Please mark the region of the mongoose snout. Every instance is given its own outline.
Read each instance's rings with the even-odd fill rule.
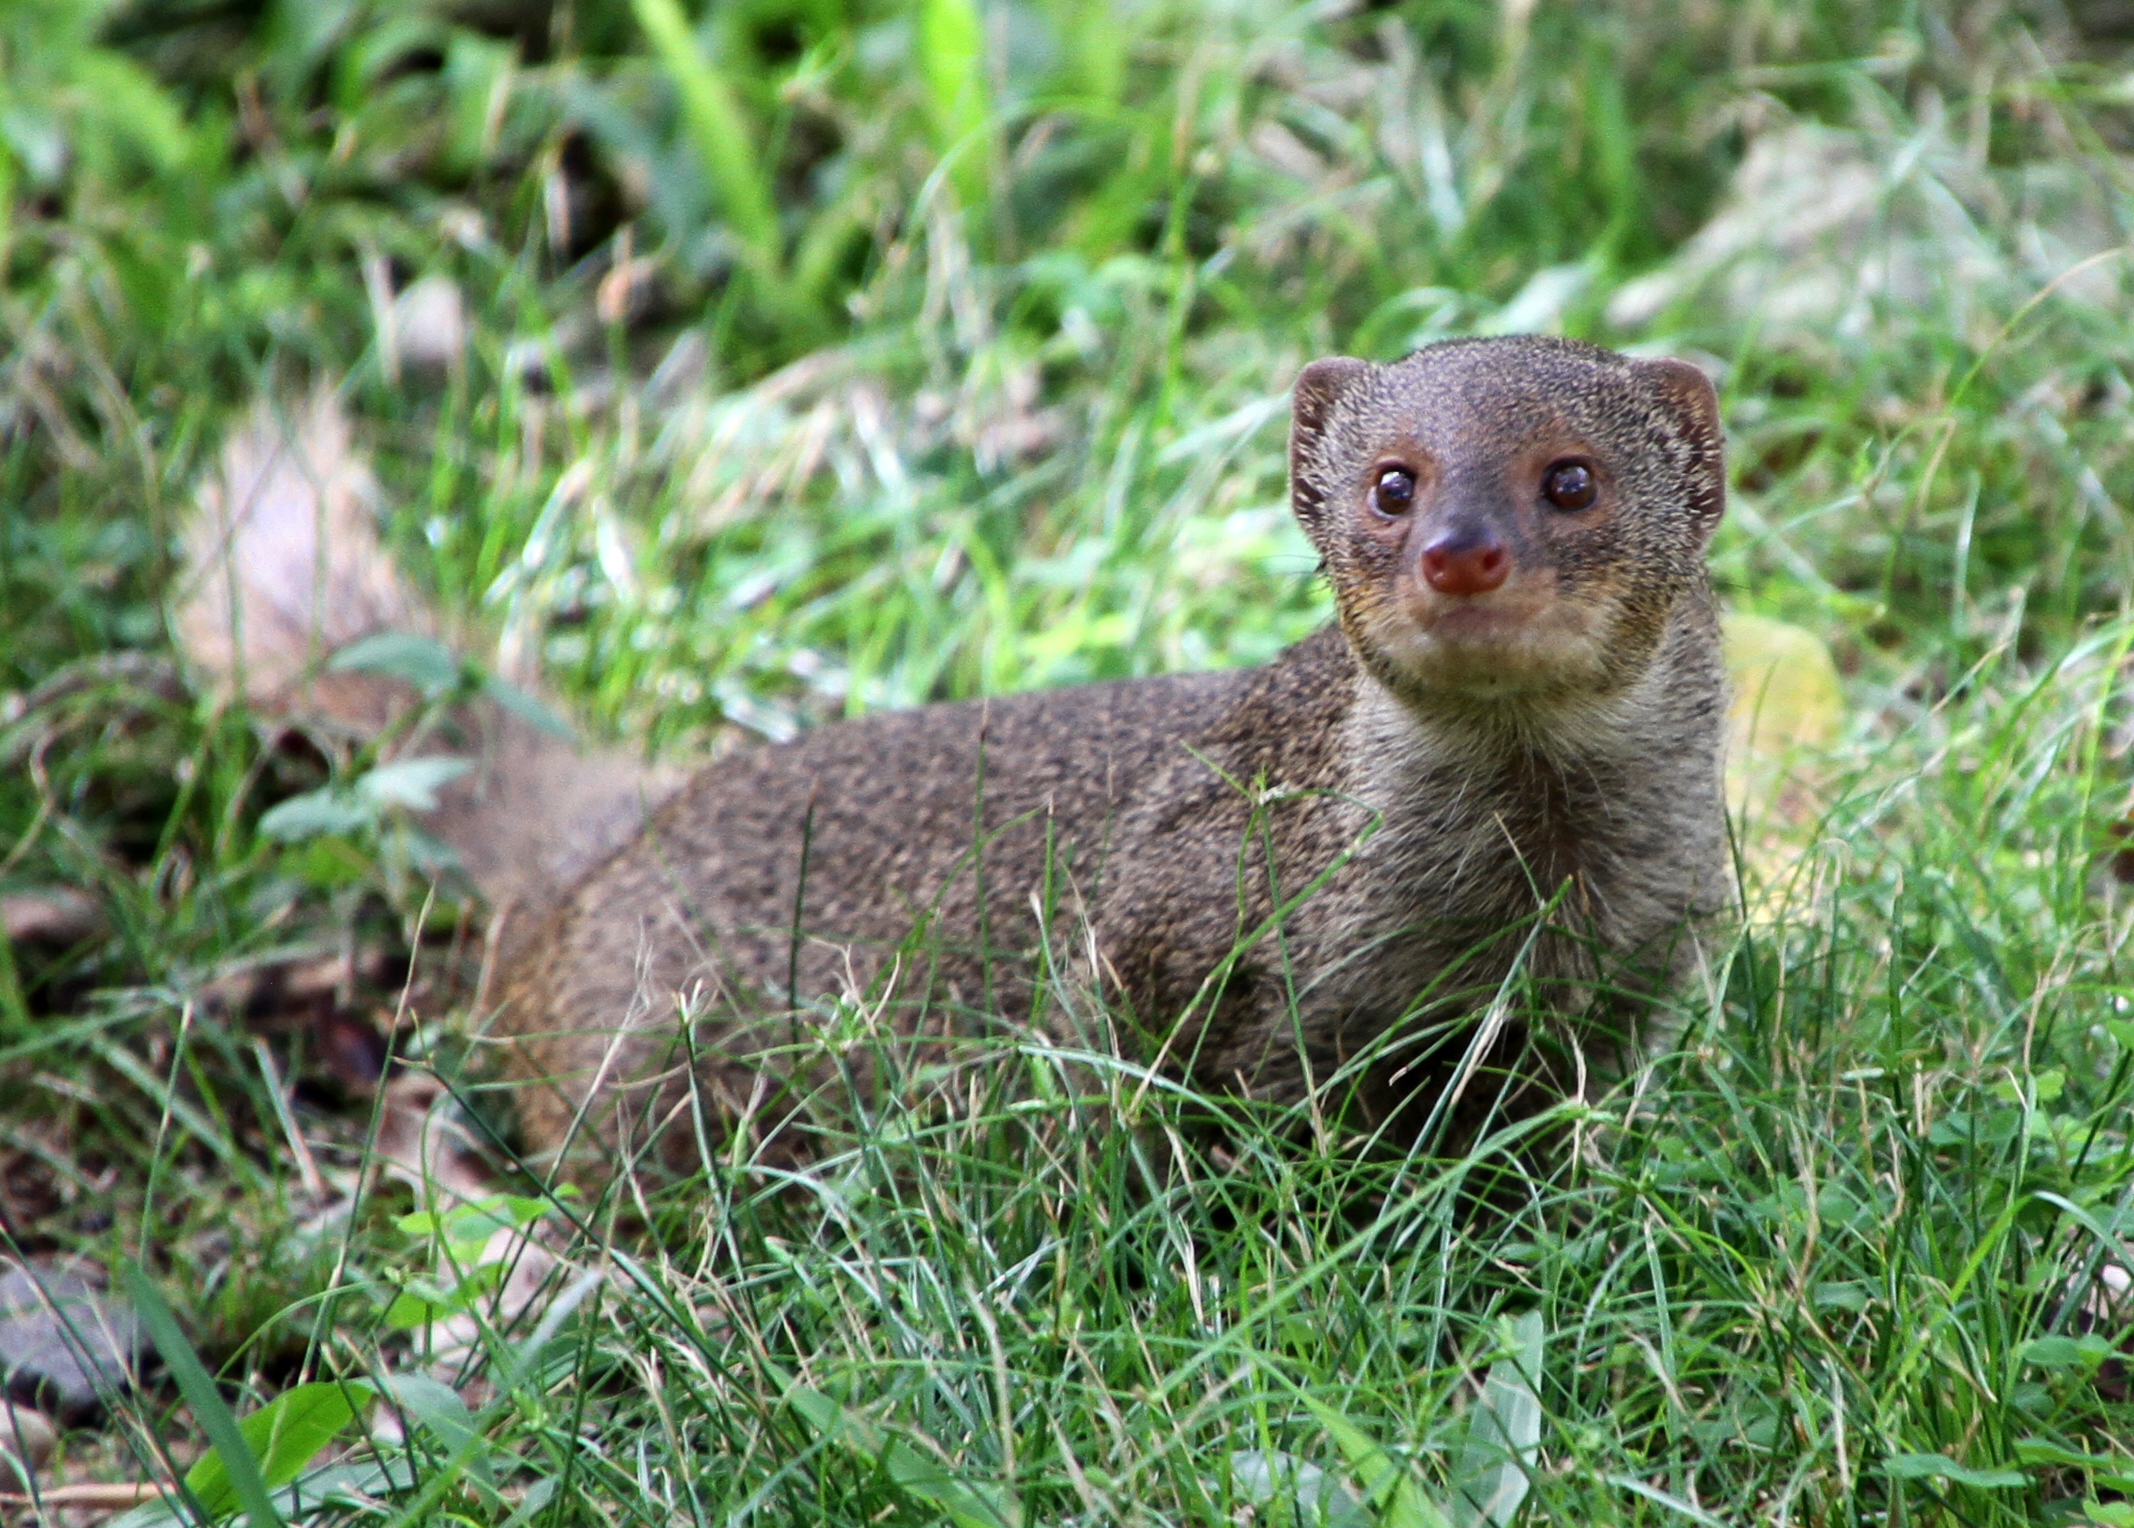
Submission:
[[[1424,581],[1439,594],[1458,597],[1488,594],[1503,585],[1511,565],[1511,553],[1494,527],[1485,522],[1461,522],[1447,527],[1426,539],[1417,561]]]
[[[1290,444],[1292,505],[1331,585],[1339,620],[1261,669],[1140,679],[868,716],[720,758],[673,791],[608,759],[587,761],[498,709],[465,731],[489,738],[482,770],[426,822],[503,905],[493,1021],[530,1149],[587,1177],[651,1157],[681,1169],[738,1132],[773,1154],[804,1150],[816,1122],[973,1027],[1026,1026],[1086,1048],[1118,1038],[1193,1085],[1382,1121],[1441,1117],[1526,1024],[1553,1026],[1582,1060],[1554,1076],[1608,1074],[1636,1052],[1649,1002],[1696,967],[1732,901],[1718,770],[1724,686],[1703,551],[1724,504],[1720,427],[1712,387],[1694,368],[1544,338],[1442,342],[1395,364],[1320,360],[1297,379]],[[236,524],[212,539],[261,597],[318,568],[391,580],[374,548],[261,569],[282,543]],[[227,457],[222,502],[301,520],[324,472],[270,474],[277,494],[243,492],[243,451]],[[837,1011],[859,1012],[906,1048],[857,1067],[806,1038]],[[228,608],[228,586],[210,583],[183,631]],[[229,648],[196,643],[212,666]]]

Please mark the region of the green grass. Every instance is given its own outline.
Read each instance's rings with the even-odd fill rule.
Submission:
[[[1484,1379],[1540,1313],[1539,1434],[1527,1519],[1620,1522],[2134,1522],[2134,1415],[2096,1375],[2126,1323],[2081,1312],[2134,1211],[2126,895],[2105,870],[2125,804],[2134,388],[2121,256],[2039,299],[2057,268],[2134,230],[2125,52],[2040,10],[1980,5],[1216,6],[732,4],[674,33],[664,4],[459,13],[402,5],[273,10],[141,2],[19,7],[0,17],[0,157],[9,200],[0,362],[0,892],[83,887],[104,925],[66,947],[18,947],[0,973],[0,1200],[8,1243],[143,1265],[239,1419],[305,1381],[408,1384],[413,1289],[454,1300],[438,1239],[390,1184],[352,1204],[369,1104],[339,1095],[311,1009],[215,1004],[216,979],[296,954],[414,955],[400,1046],[453,1072],[464,1051],[474,920],[433,909],[388,837],[278,844],[256,831],[264,809],[353,765],[331,745],[277,744],[185,687],[164,628],[176,519],[230,419],[253,394],[344,378],[403,565],[471,628],[521,644],[593,727],[679,756],[864,710],[1092,678],[1261,661],[1326,614],[1282,490],[1283,391],[1302,361],[1512,325],[1710,356],[1722,365],[1735,495],[1713,561],[1730,601],[1816,630],[1841,658],[1852,713],[1789,887],[1682,1010],[1684,1042],[1645,1082],[1446,1154],[1390,1154],[1288,1122],[1234,1117],[1219,1160],[1192,1126],[1209,1109],[1121,1063],[1001,1040],[890,1093],[798,1182],[730,1161],[634,1217],[658,1234],[611,1236],[604,1207],[566,1199],[542,1212],[571,1248],[549,1316],[484,1332],[465,1406],[404,1388],[410,1443],[318,1521],[579,1523],[1295,1522],[1252,1484],[1283,1459],[1331,1473],[1363,1523],[1419,1522],[1487,1468],[1467,1460]],[[1935,232],[1920,289],[1864,302],[1854,322],[1791,326],[1692,288],[1627,331],[1607,310],[1712,217],[1742,156],[1792,121],[1852,132],[1883,174],[1867,250],[1805,250],[1795,267],[1855,280],[1923,218]],[[219,1423],[172,1382],[66,1450],[66,1478],[139,1478],[167,1447],[184,1467]],[[472,322],[463,359],[427,370],[380,343],[383,302],[424,274],[456,282]],[[290,1078],[324,1194],[294,1159],[272,1077]],[[403,986],[386,970],[337,1000],[390,1020]]]

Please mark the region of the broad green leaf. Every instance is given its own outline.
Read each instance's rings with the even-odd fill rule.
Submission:
[[[387,1329],[398,1331],[414,1330],[451,1313],[438,1303],[404,1289],[389,1302],[380,1319]]]
[[[466,30],[454,30],[447,48],[444,75],[450,103],[447,154],[453,164],[473,170],[495,151],[495,139],[509,99],[517,53],[512,43],[483,37]]]
[[[1234,1491],[1258,1510],[1258,1521],[1292,1528],[1373,1528],[1374,1517],[1343,1481],[1326,1470],[1282,1451],[1234,1451],[1227,1460]]]
[[[308,885],[321,889],[331,889],[357,882],[373,869],[372,860],[347,839],[330,833],[322,833],[314,837],[297,861],[296,871]]]
[[[490,675],[482,681],[482,693],[504,710],[539,730],[567,741],[576,738],[573,729],[540,701],[527,693]]]
[[[1070,66],[1068,72],[1074,88],[1093,99],[1107,104],[1118,101],[1126,81],[1127,56],[1132,44],[1132,31],[1119,25],[1116,17],[1104,0],[1050,0],[1048,7]]]
[[[1023,1520],[1019,1502],[1006,1487],[997,1483],[969,1481],[956,1476],[938,1459],[901,1438],[893,1438],[882,1454],[882,1465],[889,1478],[910,1494],[944,1511],[956,1528],[1019,1528]]]
[[[441,757],[420,757],[383,764],[365,773],[351,787],[325,787],[282,801],[260,817],[259,831],[268,838],[291,843],[329,835],[347,835],[378,824],[386,808],[396,806],[419,812],[437,808],[436,790],[470,770],[467,760]]]
[[[2130,1470],[2126,1460],[2086,1453],[2052,1440],[2032,1436],[2016,1439],[2014,1450],[2017,1463],[2030,1466],[2044,1465],[2070,1467],[2087,1473],[2092,1488],[2101,1487],[2117,1492],[2134,1492],[2134,1470]]]
[[[472,765],[465,759],[442,757],[416,757],[377,766],[365,773],[354,785],[356,795],[382,806],[398,806],[420,812],[432,811],[437,807],[436,791],[467,773]]]
[[[2065,1091],[2066,1074],[2064,1069],[2055,1067],[2033,1072],[2029,1078],[2029,1090],[2013,1078],[2005,1078],[1992,1084],[1991,1094],[2007,1103],[2016,1104],[2026,1102],[2026,1094],[2034,1095],[2033,1101],[2040,1105],[2057,1101]]]
[[[380,1320],[393,1330],[409,1330],[448,1318],[470,1308],[476,1301],[499,1285],[506,1270],[502,1263],[476,1263],[448,1283],[412,1278],[388,1304]]]
[[[109,48],[89,48],[76,55],[68,65],[78,109],[93,118],[115,138],[124,141],[158,170],[169,170],[181,164],[190,154],[191,136],[183,116],[172,97],[156,79],[126,55]]]
[[[787,1390],[786,1401],[818,1436],[828,1441],[847,1442],[843,1434],[848,1425],[842,1408],[827,1396],[810,1388],[796,1387]],[[877,1450],[862,1443],[860,1450],[872,1456]]]
[[[1539,1310],[1522,1314],[1510,1327],[1512,1355],[1494,1362],[1486,1379],[1480,1404],[1469,1413],[1467,1437],[1456,1467],[1451,1515],[1455,1528],[1476,1528],[1484,1522],[1507,1528],[1530,1489],[1531,1473],[1537,1462],[1543,1412],[1535,1388],[1542,1369],[1545,1331]]]
[[[460,659],[442,643],[433,638],[405,632],[382,632],[356,641],[337,651],[326,665],[330,670],[363,673],[401,679],[433,699],[446,695],[460,683],[465,669]]]
[[[2004,1469],[1974,1469],[1957,1464],[1941,1453],[1906,1453],[1892,1456],[1883,1462],[1884,1473],[1895,1479],[1944,1479],[1952,1483],[1987,1490],[2010,1489],[2029,1485],[2029,1477],[2020,1471]]]
[[[419,1482],[403,1457],[374,1456],[362,1463],[332,1463],[306,1471],[269,1493],[278,1510],[293,1513],[301,1509],[312,1522],[323,1506],[338,1504],[360,1509],[374,1506],[380,1497],[414,1490]],[[201,1519],[173,1493],[107,1521],[101,1528],[161,1528],[174,1523],[197,1525]]]
[[[325,835],[346,835],[374,825],[378,817],[378,806],[345,789],[325,787],[282,801],[262,815],[259,824],[261,835],[279,842],[293,843]]]
[[[15,156],[4,130],[0,130],[0,263],[5,263],[12,240],[12,216],[16,177]],[[8,103],[4,80],[0,80],[0,121],[6,117]]]
[[[422,1373],[405,1372],[392,1375],[386,1383],[396,1401],[423,1427],[430,1432],[450,1459],[463,1467],[485,1488],[494,1488],[485,1439],[478,1432],[464,1400],[454,1389]]]
[[[525,1196],[494,1194],[473,1203],[460,1205],[441,1215],[428,1211],[413,1211],[398,1218],[396,1228],[414,1238],[437,1238],[445,1244],[453,1261],[463,1265],[471,1263],[498,1231],[522,1230],[545,1215],[551,1207],[548,1201]]]
[[[372,1391],[360,1383],[314,1382],[285,1391],[237,1423],[237,1430],[256,1465],[260,1482],[270,1491],[294,1480],[304,1468],[352,1419],[356,1402],[369,1399]],[[184,1478],[187,1488],[211,1514],[220,1515],[235,1506],[240,1498],[224,1449],[219,1445],[198,1459]]]
[[[525,1488],[524,1495],[517,1509],[506,1519],[500,1528],[522,1528],[540,1514],[558,1486],[558,1477],[551,1475],[543,1475]]]
[[[1606,1484],[1652,1502],[1666,1509],[1671,1517],[1659,1521],[1670,1521],[1675,1517],[1710,1528],[1731,1528],[1727,1522],[1676,1496],[1661,1490],[1646,1482],[1630,1476],[1611,1475],[1603,1478]]]

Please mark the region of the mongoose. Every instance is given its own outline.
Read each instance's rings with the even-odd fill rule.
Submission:
[[[514,897],[496,987],[524,1132],[534,1153],[694,1159],[707,1121],[775,1137],[810,1077],[795,1030],[828,994],[865,998],[909,1033],[937,1034],[988,1021],[1072,1022],[1030,1009],[1040,907],[1052,910],[1051,953],[1141,1031],[1148,1058],[1201,1086],[1292,1104],[1339,1079],[1337,1105],[1376,1121],[1441,1099],[1485,1014],[1500,1023],[1514,984],[1611,1072],[1634,1041],[1644,999],[1692,970],[1732,899],[1720,778],[1724,677],[1703,551],[1723,508],[1722,434],[1711,384],[1686,362],[1630,359],[1579,342],[1527,337],[1441,342],[1393,364],[1321,359],[1298,377],[1289,449],[1292,505],[1334,591],[1339,619],[1263,668],[1116,682],[864,717],[716,761],[630,822],[667,784],[614,764],[585,763],[496,712],[483,725],[505,739],[488,783],[448,805],[435,824],[489,888]],[[263,498],[256,443],[221,484],[216,535],[243,567],[245,498]],[[543,823],[595,823],[587,843],[534,864]],[[210,575],[179,631],[231,607],[231,586]]]

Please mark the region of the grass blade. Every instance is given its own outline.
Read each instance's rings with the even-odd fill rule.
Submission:
[[[222,1463],[231,1496],[242,1509],[253,1528],[281,1528],[282,1520],[271,1503],[259,1462],[206,1369],[181,1330],[172,1311],[138,1264],[128,1259],[121,1264],[120,1279],[125,1292],[193,1414]],[[209,1505],[196,1499],[195,1506],[205,1517],[215,1515]],[[192,1476],[189,1472],[183,1490],[193,1495]]]
[[[1410,1472],[1351,1419],[1321,1402],[1307,1399],[1305,1404],[1317,1421],[1327,1430],[1355,1474],[1367,1500],[1377,1508],[1379,1522],[1386,1528],[1449,1528],[1445,1514],[1425,1496]]]
[[[957,1477],[945,1466],[890,1429],[812,1389],[797,1386],[787,1393],[787,1402],[820,1437],[839,1444],[860,1459],[881,1469],[902,1491],[942,1511],[956,1528],[1020,1528],[1023,1518],[1020,1502],[1006,1486],[993,1482],[974,1482]]]
[[[966,208],[982,214],[989,199],[990,170],[984,137],[991,110],[986,80],[983,22],[974,0],[924,0],[919,18],[920,62],[939,154],[950,161],[949,176]]]
[[[756,276],[775,292],[780,285],[781,237],[769,182],[736,94],[722,72],[700,51],[677,0],[633,0],[634,11],[677,93],[698,158],[719,200],[721,211],[739,239]]]

